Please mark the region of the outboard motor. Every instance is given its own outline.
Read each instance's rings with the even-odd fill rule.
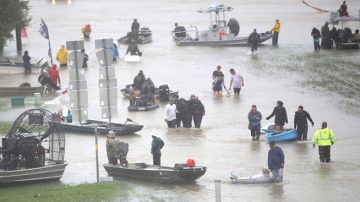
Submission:
[[[169,101],[169,95],[170,93],[168,85],[164,84],[166,85],[163,85],[159,86],[159,98],[160,102],[165,102]]]
[[[228,28],[229,26],[230,33],[234,34],[234,36],[237,36],[240,30],[240,26],[238,22],[235,18],[230,18],[228,23],[227,26]]]

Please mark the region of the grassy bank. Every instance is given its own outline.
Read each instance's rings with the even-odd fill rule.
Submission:
[[[15,186],[4,188],[0,188],[0,202],[10,202],[14,201],[19,202],[23,201],[30,202],[70,202],[74,201],[79,202],[87,202],[110,201],[118,201],[121,199],[126,200],[131,192],[131,189],[127,184],[111,183],[88,184],[84,184],[76,186],[63,185],[59,184],[39,184],[33,185]]]
[[[6,135],[12,126],[13,123],[11,122],[0,122],[0,135]]]

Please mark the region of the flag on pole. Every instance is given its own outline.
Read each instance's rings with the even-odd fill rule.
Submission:
[[[28,36],[27,32],[25,28],[22,28],[21,31],[21,37],[24,38],[28,38]]]
[[[49,40],[49,35],[47,26],[43,20],[43,18],[42,20],[41,18],[40,29],[39,31],[41,35],[45,38]]]

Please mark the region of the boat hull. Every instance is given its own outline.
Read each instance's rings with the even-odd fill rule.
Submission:
[[[129,90],[128,90],[131,85],[126,85],[126,88],[121,89],[120,91],[125,98],[129,98]],[[178,97],[179,92],[177,91],[175,91],[169,90],[169,97],[168,99],[170,100],[176,98],[174,97]],[[159,99],[159,88],[156,88],[155,91],[156,98]],[[140,92],[140,91],[138,91],[137,93],[139,96]],[[161,100],[160,101],[161,103]]]
[[[144,37],[140,35],[138,39],[134,42],[137,44],[147,44],[151,42],[152,42],[152,35]],[[118,42],[120,44],[129,44],[129,41],[128,36],[124,36],[120,38],[119,37]]]
[[[41,95],[44,91],[43,85],[38,87],[0,87],[0,96],[8,96],[6,97],[15,96],[31,96],[35,93],[41,93]]]
[[[10,171],[0,170],[0,185],[16,184],[32,182],[44,181],[59,180],[62,176],[67,165],[67,163],[63,163],[65,164],[57,164],[36,168],[18,170],[14,170]]]
[[[235,37],[237,38],[226,40],[194,40],[186,38],[180,39],[179,38],[175,38],[175,41],[177,45],[182,46],[249,46],[248,41],[248,37]],[[272,38],[272,34],[265,34],[261,36],[260,39],[259,43],[261,43],[271,38]]]
[[[149,181],[168,184],[172,184],[191,183],[205,174],[206,170],[206,167],[184,167],[180,169],[176,169],[171,167],[157,166],[148,165],[144,163],[129,163],[127,167],[124,167],[119,165],[115,165],[107,164],[103,165],[108,174],[112,176],[116,176],[128,178],[145,181]]]
[[[69,123],[61,122],[59,125],[62,130],[70,132],[86,133],[90,133],[94,134],[96,124],[98,127],[98,132],[101,134],[107,134],[110,132],[108,131],[113,131],[118,135],[124,135],[133,134],[143,129],[143,125],[135,124],[127,124],[113,123],[109,126],[107,122],[101,121],[91,120],[87,120],[86,122],[81,125],[77,123]]]
[[[128,106],[128,111],[146,111],[153,110],[159,108],[159,104],[152,104],[154,105],[142,106]]]
[[[287,130],[289,131],[274,132],[270,132],[266,133],[266,137],[269,142],[279,142],[288,141],[292,141],[297,139],[297,130]]]

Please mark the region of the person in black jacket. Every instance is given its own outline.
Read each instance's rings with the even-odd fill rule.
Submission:
[[[163,148],[164,144],[163,140],[160,138],[153,135],[152,134],[153,141],[152,139],[151,148],[151,152],[153,156],[153,165],[161,165],[161,149]]]
[[[81,51],[84,55],[83,65],[82,68],[87,68],[88,66],[87,62],[89,58],[88,54],[85,53],[85,49],[81,49]]]
[[[200,128],[202,120],[202,118],[205,114],[205,110],[204,106],[200,100],[195,95],[191,95],[191,97],[189,101],[190,109],[193,119],[195,127],[196,128]]]
[[[313,127],[314,125],[314,123],[310,115],[307,111],[303,110],[303,106],[299,106],[297,111],[295,112],[294,121],[294,129],[298,128],[297,129],[298,136],[298,140],[307,140],[308,125],[307,120],[308,118],[312,125]]]
[[[31,74],[31,66],[30,62],[31,58],[28,54],[28,51],[25,51],[23,57],[23,63],[25,71],[24,70],[25,74]]]
[[[260,36],[256,31],[256,29],[254,29],[254,30],[250,35],[248,39],[248,44],[252,45],[251,46],[251,51],[253,54],[256,50],[257,52],[257,47],[260,40]]]
[[[285,108],[283,106],[283,102],[281,101],[277,101],[277,105],[274,109],[271,115],[266,118],[267,121],[275,115],[275,124],[276,130],[282,131],[285,123],[288,123],[287,113]]]

